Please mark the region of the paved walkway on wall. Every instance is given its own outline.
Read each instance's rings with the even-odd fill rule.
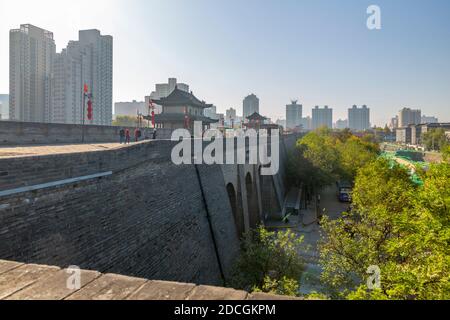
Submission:
[[[51,266],[27,264],[0,260],[0,300],[293,300],[293,298],[256,293],[252,294],[242,291],[226,288],[171,282],[156,281],[113,274],[104,274],[94,271],[80,270],[80,282],[79,289],[71,289],[77,281],[72,281],[74,273],[69,270]]]
[[[72,144],[50,145],[29,146],[5,147],[0,147],[0,158],[12,158],[23,157],[38,156],[54,154],[64,154],[75,153],[90,152],[123,148],[134,144],[127,145],[116,143],[100,143],[96,144]],[[145,143],[149,141],[143,141],[138,143]]]

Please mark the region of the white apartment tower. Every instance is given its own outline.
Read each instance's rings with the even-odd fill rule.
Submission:
[[[61,123],[72,123],[79,124],[83,122],[83,114],[85,123],[95,125],[111,125],[113,104],[112,98],[113,94],[113,40],[111,36],[101,34],[99,30],[83,30],[79,32],[79,41],[70,41],[66,49],[63,49],[61,53],[56,55],[54,62],[54,71],[52,85],[53,89],[52,102],[52,122]],[[93,120],[87,120],[87,104],[85,100],[85,109],[83,113],[83,93],[84,84],[88,85],[89,93],[92,94],[93,110]]]
[[[332,109],[327,106],[323,108],[319,108],[317,105],[312,111],[312,129],[314,130],[323,127],[327,127],[331,129],[333,128],[333,109]]]
[[[360,108],[359,108],[355,105],[350,109],[348,111],[348,125],[351,130],[360,131],[364,131],[370,129],[370,109],[365,105]]]
[[[51,87],[50,82],[52,71],[52,65],[56,50],[53,33],[29,24],[24,24],[18,29],[10,30],[10,62],[9,79],[10,87],[9,118],[15,121],[38,122],[50,122],[51,106]]]
[[[182,91],[189,93],[189,85],[182,83],[178,83],[176,78],[169,78],[167,83],[155,84],[155,91],[152,92],[150,96],[145,96],[145,103],[148,109],[150,101],[159,100],[167,97],[177,88]],[[154,105],[155,109],[155,113],[158,114],[162,112],[162,106]]]
[[[286,128],[289,129],[294,129],[302,125],[303,110],[303,106],[298,104],[297,101],[292,101],[292,103],[291,104],[286,106]]]

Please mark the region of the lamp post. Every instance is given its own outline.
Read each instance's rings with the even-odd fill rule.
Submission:
[[[91,96],[93,95],[88,93],[89,89],[88,85],[84,83],[83,90],[82,109],[82,138],[81,140],[83,144],[85,141],[85,122],[86,116],[85,112],[86,106],[86,98],[88,98],[88,103],[89,107],[88,114],[89,120],[92,120],[92,102],[91,100],[93,96]]]

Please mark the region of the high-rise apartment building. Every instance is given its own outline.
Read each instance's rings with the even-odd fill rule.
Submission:
[[[85,124],[106,125],[111,125],[113,104],[112,97],[113,93],[113,38],[108,35],[101,35],[100,30],[83,30],[79,32],[79,41],[70,41],[66,48],[59,54],[57,54],[54,60],[54,72],[52,82],[52,91],[51,118],[52,122],[63,123],[74,123],[79,124],[83,122],[83,114]],[[87,119],[86,104],[86,100],[83,111],[83,94],[84,84],[88,85],[88,93],[92,94],[93,112],[93,120]]]
[[[298,104],[297,101],[292,101],[292,103],[291,104],[286,106],[286,129],[294,129],[298,127],[302,126],[303,108],[303,106]]]
[[[333,128],[333,109],[326,106],[323,108],[319,108],[317,105],[312,111],[312,129],[314,130],[323,127],[327,127],[331,129]]]
[[[5,120],[9,119],[9,95],[7,94],[0,94],[0,106],[1,104],[0,111],[0,119]]]
[[[360,131],[364,131],[370,129],[370,109],[365,105],[360,108],[358,108],[355,104],[353,107],[348,110],[348,125],[351,130]]]
[[[399,127],[406,127],[410,125],[416,125],[421,123],[421,110],[413,110],[409,108],[403,108],[399,113]]]
[[[259,113],[260,103],[260,101],[255,94],[251,94],[244,99],[243,104],[243,118],[245,119],[255,113]]]
[[[167,83],[156,84],[155,89],[150,95],[145,97],[145,102],[148,107],[150,100],[155,101],[168,97],[173,91],[177,88],[182,91],[189,93],[189,85],[182,83],[178,83],[176,78],[169,78]],[[162,106],[154,104],[156,114],[160,114],[162,111]]]
[[[51,105],[51,80],[53,60],[56,53],[56,47],[52,32],[37,27],[29,24],[24,24],[18,29],[10,30],[10,70],[9,79],[10,86],[9,119],[17,121],[40,122],[50,122],[51,118],[50,103]]]

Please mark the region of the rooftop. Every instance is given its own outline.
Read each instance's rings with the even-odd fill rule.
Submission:
[[[181,90],[176,87],[175,89],[168,97],[153,101],[155,104],[163,106],[180,106],[187,105],[194,106],[206,109],[212,107],[212,104],[207,104],[203,101],[201,101],[197,98],[191,93]]]

